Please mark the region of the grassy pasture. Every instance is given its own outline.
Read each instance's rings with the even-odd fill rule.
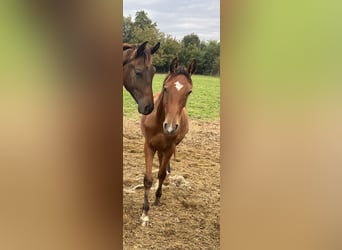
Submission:
[[[187,106],[188,113],[191,118],[210,120],[219,118],[220,114],[220,78],[218,77],[198,75],[192,75],[193,85],[193,90],[191,94],[188,99]],[[123,113],[124,117],[131,117],[129,118],[137,117],[141,117],[137,110],[137,105],[133,99],[127,91],[123,88]],[[154,93],[158,93],[162,88],[162,84],[166,74],[155,74],[153,81],[153,89]]]

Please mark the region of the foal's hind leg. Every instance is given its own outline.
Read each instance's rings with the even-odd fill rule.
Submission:
[[[167,167],[169,166],[169,162],[172,155],[173,150],[173,146],[171,149],[161,154],[158,151],[159,161],[160,163],[158,175],[159,182],[158,183],[158,187],[156,191],[156,196],[155,200],[154,205],[159,205],[160,203],[160,198],[162,194],[162,185],[164,181],[165,180]]]
[[[158,206],[160,204],[159,200],[161,196],[162,191],[161,190],[162,183],[161,179],[165,179],[166,173],[165,171],[165,175],[162,171],[163,157],[163,152],[159,151],[158,152],[159,165],[158,180],[158,187],[156,193],[156,198],[154,204],[154,205]]]
[[[168,175],[169,174],[171,173],[171,169],[170,160],[167,164],[166,170]]]
[[[159,151],[158,152],[159,166],[163,165],[162,164],[163,153]],[[170,174],[171,170],[170,160],[167,164],[166,168],[167,174]]]
[[[149,207],[149,192],[153,182],[152,169],[153,157],[155,153],[155,150],[151,149],[145,142],[144,148],[145,156],[145,161],[146,167],[144,179],[144,195],[143,212],[140,218],[141,222],[142,222],[142,226],[147,226],[149,221],[148,215]]]

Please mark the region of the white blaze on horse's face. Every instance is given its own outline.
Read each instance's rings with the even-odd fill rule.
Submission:
[[[175,86],[178,91],[183,87],[183,84],[178,81],[176,83],[175,81]]]

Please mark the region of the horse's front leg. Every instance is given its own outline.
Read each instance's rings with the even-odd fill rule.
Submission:
[[[161,154],[160,155],[160,163],[158,175],[159,182],[158,183],[158,187],[156,191],[156,193],[154,205],[156,205],[156,206],[160,204],[160,198],[162,194],[162,185],[165,179],[167,171],[170,165],[170,159],[174,151],[175,146],[171,146],[170,148]]]
[[[142,223],[142,226],[147,226],[149,222],[148,214],[149,208],[149,192],[153,182],[152,169],[153,159],[155,152],[154,148],[153,150],[145,141],[144,149],[145,157],[145,162],[146,168],[144,178],[144,195],[143,212],[140,218]]]

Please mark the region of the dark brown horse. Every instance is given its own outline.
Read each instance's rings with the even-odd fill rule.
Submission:
[[[149,192],[153,182],[152,169],[153,158],[156,152],[158,152],[159,164],[159,168],[158,177],[159,181],[154,204],[159,205],[161,194],[162,196],[162,185],[166,176],[166,170],[170,171],[170,157],[175,153],[176,147],[182,140],[188,132],[188,120],[186,108],[187,99],[192,90],[192,81],[191,76],[194,72],[196,68],[196,60],[192,61],[188,68],[182,66],[178,66],[178,61],[176,57],[170,64],[169,71],[164,81],[162,92],[155,96],[155,108],[151,114],[142,116],[141,125],[142,132],[145,138],[144,148],[146,168],[144,179],[144,196],[143,213],[141,217],[143,227],[148,224],[149,197]]]
[[[152,48],[146,48],[147,41],[140,44],[131,44],[123,43],[123,84],[126,89],[132,96],[138,105],[138,109],[139,113],[146,115],[152,112],[154,106],[153,101],[152,80],[156,70],[152,63],[152,55],[158,50],[160,46],[159,42]]]

